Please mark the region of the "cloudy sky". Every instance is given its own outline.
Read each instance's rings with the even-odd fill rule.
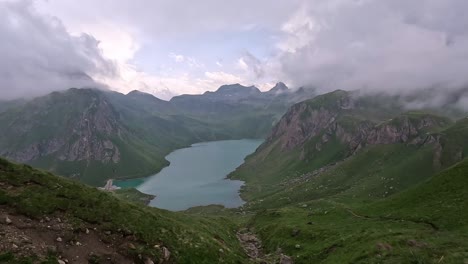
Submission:
[[[337,89],[364,89],[394,92],[437,87],[449,89],[466,85],[468,81],[468,0],[238,0],[234,1],[204,0],[34,0],[0,0],[0,90],[2,99],[36,95],[50,91],[85,86],[105,86],[117,91],[126,92],[137,89],[168,99],[173,94],[193,93],[214,90],[222,84],[235,83],[254,85],[265,91],[278,81],[282,81],[293,87],[314,86],[326,91]]]

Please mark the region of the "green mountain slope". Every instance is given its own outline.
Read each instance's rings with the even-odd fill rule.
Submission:
[[[76,182],[33,169],[26,165],[16,165],[0,158],[0,209],[2,237],[0,244],[0,262],[15,263],[36,263],[40,260],[48,259],[50,263],[57,263],[57,258],[66,258],[71,261],[79,257],[83,260],[96,261],[91,263],[100,263],[111,257],[116,259],[118,263],[146,263],[148,258],[157,263],[161,258],[162,263],[246,263],[245,256],[235,236],[236,225],[228,219],[221,217],[202,217],[170,212],[129,203],[117,198],[110,193],[99,191]],[[29,250],[30,246],[34,246],[35,250]]]
[[[374,203],[349,206],[347,203],[329,199],[317,199],[259,212],[250,223],[262,237],[265,247],[272,252],[280,248],[286,253],[295,256],[295,263],[465,263],[468,259],[468,225],[467,216],[468,182],[466,176],[468,172],[468,161],[465,160],[422,183],[408,190]]]
[[[0,112],[0,156],[49,170],[62,175],[75,178],[92,185],[101,185],[109,178],[131,178],[147,176],[157,172],[169,163],[163,158],[173,150],[199,142],[216,140],[264,137],[295,97],[294,92],[282,94],[286,87],[279,88],[270,93],[263,93],[253,87],[248,88],[237,85],[221,86],[218,91],[195,96],[182,96],[169,102],[161,100],[151,95],[135,91],[125,95],[115,92],[87,89],[73,89],[54,93],[28,101],[9,104],[14,106],[5,106]]]
[[[56,92],[44,97],[35,99],[21,107],[15,108],[0,114],[0,132],[3,136],[0,140],[1,155],[20,162],[26,162],[32,165],[54,171],[64,175],[75,177],[90,184],[101,184],[106,178],[124,176],[144,176],[156,171],[168,163],[163,158],[167,150],[146,140],[133,131],[134,128],[123,123],[121,115],[106,97],[105,93],[97,90],[85,89],[72,89],[65,92]]]
[[[307,182],[307,188],[316,188],[320,186],[333,189],[337,192],[342,192],[352,184],[365,188],[356,181],[366,177],[377,178],[385,178],[393,173],[402,171],[400,179],[393,177],[398,184],[394,187],[400,190],[420,181],[421,177],[407,178],[405,174],[423,167],[426,173],[424,177],[428,177],[442,167],[448,166],[461,159],[461,157],[449,164],[439,165],[439,160],[449,156],[441,152],[444,147],[439,150],[440,143],[447,137],[440,134],[453,123],[447,118],[421,112],[402,112],[391,118],[385,108],[370,107],[366,98],[354,99],[349,92],[337,91],[292,106],[275,127],[263,145],[253,154],[247,158],[245,163],[234,172],[231,177],[248,181],[243,193],[245,198],[250,199],[260,198],[282,190],[292,182]],[[363,191],[358,195],[366,194],[375,197],[369,190]],[[393,194],[395,190],[384,190]],[[378,184],[369,182],[369,186]]]
[[[243,208],[254,215],[249,224],[260,236],[267,252],[281,251],[294,258],[295,263],[462,263],[468,260],[466,228],[467,192],[466,183],[467,161],[462,161],[466,156],[467,119],[462,119],[454,123],[448,118],[430,113],[438,111],[418,112],[400,108],[387,108],[394,103],[378,104],[379,98],[356,96],[351,92],[337,91],[292,106],[274,128],[265,142],[230,177],[247,181],[241,195],[249,201]]]

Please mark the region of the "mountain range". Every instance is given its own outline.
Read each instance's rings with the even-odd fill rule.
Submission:
[[[107,178],[133,178],[151,175],[168,165],[164,157],[173,150],[198,142],[225,139],[252,138],[260,138],[266,135],[272,126],[293,102],[300,99],[283,84],[278,84],[269,92],[262,93],[256,87],[246,87],[237,84],[223,86],[214,92],[208,92],[202,95],[186,95],[175,97],[170,101],[161,100],[149,94],[133,91],[126,95],[115,92],[92,89],[71,89],[61,92],[56,92],[29,101],[23,100],[2,103],[0,110],[0,156],[49,170],[94,185],[102,185]]]
[[[0,214],[12,217],[2,225],[9,227],[0,246],[9,250],[0,260],[23,257],[27,243],[12,240],[9,235],[20,230],[21,223],[33,222],[39,226],[27,235],[50,234],[46,245],[61,247],[49,256],[55,261],[75,252],[55,241],[58,236],[73,247],[85,240],[84,249],[96,243],[96,254],[84,257],[98,259],[104,263],[109,254],[125,263],[279,263],[464,263],[468,261],[468,159],[468,119],[457,103],[464,95],[464,89],[445,96],[446,100],[436,105],[428,102],[428,94],[413,94],[398,96],[339,90],[322,94],[313,89],[290,90],[280,82],[271,90],[263,93],[254,87],[227,85],[201,95],[184,95],[165,101],[137,91],[124,95],[119,93],[89,89],[71,89],[31,100],[12,103],[0,111],[0,155],[94,185],[99,185],[108,177],[136,177],[152,173],[167,165],[164,156],[172,150],[201,141],[237,138],[265,138],[263,144],[253,153],[228,178],[246,181],[240,193],[246,204],[238,209],[226,209],[219,206],[196,207],[177,214],[133,203],[128,194],[104,193],[72,180],[0,159]],[[44,259],[47,255],[44,250],[35,252],[37,259]],[[87,238],[86,231],[92,230],[92,238]],[[62,225],[65,229],[48,228]]]

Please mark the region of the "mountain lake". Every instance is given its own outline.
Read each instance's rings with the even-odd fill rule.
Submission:
[[[155,175],[145,178],[120,181],[115,181],[115,185],[124,188],[133,187],[144,193],[157,196],[148,205],[155,207],[175,211],[185,210],[191,207],[208,205],[213,204],[222,205],[228,208],[233,208],[241,206],[244,202],[239,195],[239,191],[244,181],[232,180],[226,179],[227,175],[243,163],[245,157],[253,152],[264,140],[252,139],[243,139],[241,140],[230,140],[207,142],[194,144],[190,147],[176,150],[169,154],[166,158],[171,164]]]

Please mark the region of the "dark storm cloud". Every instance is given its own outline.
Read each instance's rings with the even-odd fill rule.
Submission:
[[[55,90],[66,89],[71,87],[96,86],[90,76],[97,75],[102,75],[106,76],[115,74],[113,63],[103,58],[98,47],[98,41],[89,35],[71,36],[63,26],[59,20],[39,15],[34,9],[31,1],[0,1],[0,60],[0,98],[7,99],[40,95]]]

